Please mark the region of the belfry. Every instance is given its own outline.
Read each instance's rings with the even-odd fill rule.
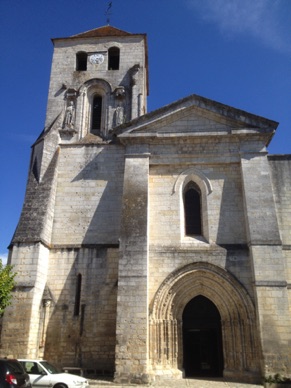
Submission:
[[[25,199],[19,222],[9,248],[9,263],[15,266],[17,284],[13,293],[13,303],[5,312],[1,337],[1,355],[19,358],[43,358],[63,367],[80,367],[87,373],[110,373],[118,383],[147,383],[160,378],[180,379],[191,376],[220,376],[250,382],[261,381],[262,376],[277,373],[291,375],[291,155],[269,155],[267,148],[279,123],[194,94],[147,113],[147,97],[149,93],[147,34],[129,33],[108,25],[69,37],[52,39],[54,49],[44,130],[33,144]]]

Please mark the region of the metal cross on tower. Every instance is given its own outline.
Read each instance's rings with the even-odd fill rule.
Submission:
[[[111,10],[112,6],[112,2],[111,0],[108,4],[107,11],[106,9],[105,16],[107,17],[106,21],[108,26],[110,23]]]

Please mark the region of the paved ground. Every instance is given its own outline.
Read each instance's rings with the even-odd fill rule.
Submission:
[[[190,379],[174,380],[160,381],[152,383],[148,385],[122,384],[116,384],[111,381],[113,380],[105,379],[89,379],[89,383],[92,388],[103,388],[107,386],[109,388],[125,388],[132,387],[149,388],[153,387],[158,388],[256,388],[263,387],[263,385],[248,384],[244,384],[235,382],[231,382],[221,378],[217,379],[205,380],[207,379]]]

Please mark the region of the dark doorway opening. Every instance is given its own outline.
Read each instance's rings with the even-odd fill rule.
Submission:
[[[221,318],[218,310],[214,304],[207,298],[201,295],[192,299],[186,306],[183,313],[183,367],[185,371],[185,377],[204,376],[210,376],[217,377],[222,376],[223,368],[222,336],[221,325]]]

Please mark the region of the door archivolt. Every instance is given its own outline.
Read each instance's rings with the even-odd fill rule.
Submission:
[[[224,359],[224,376],[232,376],[234,370],[236,375],[248,373],[259,374],[259,355],[254,305],[245,288],[227,271],[208,263],[193,263],[174,272],[167,277],[158,290],[151,305],[150,318],[150,355],[153,369],[173,370],[173,374],[178,370],[182,370],[183,358],[182,317],[185,306],[190,300],[199,295],[206,297],[217,307],[221,318],[222,340]]]

